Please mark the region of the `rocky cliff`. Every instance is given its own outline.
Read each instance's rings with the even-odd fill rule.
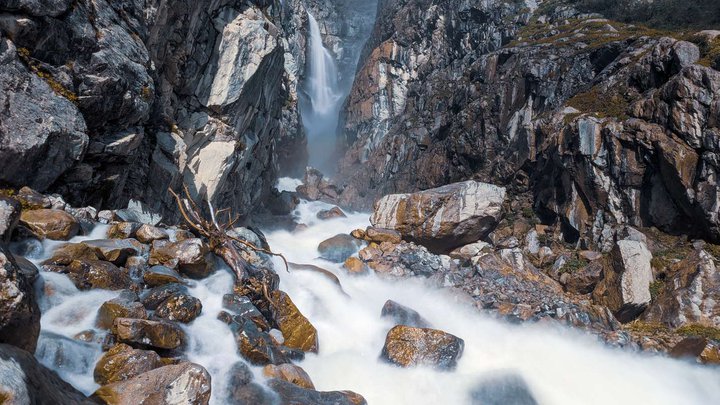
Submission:
[[[656,226],[668,232],[686,233],[715,240],[720,238],[718,169],[718,108],[720,77],[717,68],[717,31],[695,33],[657,30],[603,19],[601,15],[581,13],[566,1],[419,1],[381,0],[376,24],[344,112],[345,156],[341,163],[341,179],[359,199],[359,206],[368,206],[375,198],[388,193],[421,190],[461,180],[476,179],[509,186],[513,195],[530,194],[532,207],[545,223],[560,225],[565,240],[590,245],[612,239],[613,225]]]
[[[0,181],[11,187],[30,186],[42,191],[58,192],[78,205],[91,204],[100,207],[124,207],[131,199],[141,202],[152,210],[172,216],[173,204],[165,190],[187,183],[193,193],[206,194],[215,205],[228,207],[245,215],[269,193],[279,172],[303,168],[304,136],[299,120],[297,90],[304,63],[304,7],[301,2],[221,0],[205,1],[82,1],[60,0],[45,2],[14,0],[0,5],[0,85],[3,108],[0,119]]]

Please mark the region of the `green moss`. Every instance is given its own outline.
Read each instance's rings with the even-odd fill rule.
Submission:
[[[712,327],[695,324],[687,325],[678,328],[676,331],[678,334],[686,336],[698,336],[706,338],[712,340],[720,340],[720,329]]]
[[[656,334],[665,333],[669,331],[668,327],[664,325],[659,323],[645,322],[637,320],[630,323],[625,326],[628,330],[642,334],[647,335],[652,335]]]
[[[690,249],[684,246],[679,246],[657,252],[653,256],[651,263],[652,267],[660,271],[668,267],[677,262],[684,260],[688,257],[690,253]]]
[[[628,112],[630,101],[624,95],[620,94],[621,89],[615,89],[609,92],[603,91],[596,85],[587,92],[579,93],[570,99],[566,104],[580,111],[587,114],[591,113],[600,118],[611,117],[616,117],[621,120],[629,119]]]
[[[649,288],[651,296],[651,298],[653,301],[659,296],[665,285],[665,281],[663,280],[656,280],[651,283]]]
[[[50,73],[44,70],[36,60],[32,58],[29,50],[25,48],[18,48],[17,52],[19,57],[23,60],[33,73],[46,82],[55,93],[67,99],[77,105],[78,98],[76,94],[62,85],[61,83],[54,79]]]
[[[567,261],[559,270],[559,274],[567,273],[571,274],[580,270],[586,267],[590,263],[586,260],[577,256]]]

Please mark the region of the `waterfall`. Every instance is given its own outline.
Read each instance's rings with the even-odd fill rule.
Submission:
[[[301,102],[301,110],[303,123],[308,137],[308,149],[310,164],[322,170],[332,171],[339,111],[345,96],[340,88],[338,81],[338,69],[332,53],[324,47],[319,25],[316,19],[308,12],[308,26],[307,75],[305,83],[305,96]]]

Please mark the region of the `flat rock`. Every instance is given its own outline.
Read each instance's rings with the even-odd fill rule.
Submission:
[[[148,269],[143,274],[143,280],[148,287],[156,287],[168,284],[184,284],[185,282],[180,274],[174,270],[165,266],[160,265],[156,265]]]
[[[174,365],[169,365],[151,370],[124,381],[114,383],[103,386],[94,393],[93,397],[109,405],[132,404],[174,404],[205,405],[209,403],[211,392],[211,377],[205,368],[197,364],[191,363],[182,363]]]
[[[29,210],[21,212],[20,223],[39,239],[68,240],[77,235],[80,229],[80,224],[73,216],[62,210],[50,209],[39,209],[35,210]]]
[[[502,205],[505,199],[505,188],[473,181],[467,181],[410,194],[396,194],[385,196],[375,203],[371,221],[374,227],[396,230],[405,237],[423,245],[434,251],[448,251],[460,246],[483,239],[495,228],[502,214]]]
[[[146,224],[142,224],[136,233],[136,237],[140,242],[145,243],[150,243],[156,240],[164,240],[169,239],[169,234],[164,230],[160,228]]]
[[[388,333],[380,356],[385,360],[403,367],[409,367],[419,365],[428,365],[443,369],[454,369],[463,352],[465,341],[455,336],[439,330],[423,328],[416,328],[403,325],[393,327]]]
[[[138,255],[142,253],[137,241],[133,239],[103,239],[99,240],[88,240],[81,243],[93,249],[100,260],[104,260],[120,266],[124,265],[129,257]]]

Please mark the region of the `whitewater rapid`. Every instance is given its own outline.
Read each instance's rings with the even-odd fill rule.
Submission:
[[[720,370],[657,356],[645,355],[609,348],[592,336],[565,328],[536,325],[510,325],[480,314],[450,292],[429,287],[416,279],[390,283],[373,275],[349,276],[340,266],[318,258],[317,245],[329,237],[368,226],[368,214],[350,212],[347,217],[323,221],[316,219],[316,212],[332,207],[321,202],[301,202],[295,213],[297,220],[310,226],[302,232],[273,231],[265,234],[271,248],[297,263],[315,264],[336,274],[348,296],[343,295],[335,284],[319,273],[298,270],[288,273],[276,262],[281,281],[280,288],[288,293],[298,307],[319,331],[319,354],[309,354],[298,364],[308,372],[318,390],[351,390],[362,394],[371,405],[434,404],[470,404],[469,392],[483,379],[499,373],[513,372],[523,377],[539,404],[720,404]],[[379,359],[386,333],[394,325],[380,315],[382,306],[388,298],[415,309],[435,327],[465,339],[465,350],[455,371],[445,372],[423,367],[404,369],[384,363]],[[206,367],[212,376],[212,404],[222,405],[230,366],[240,360],[230,328],[215,318],[221,309],[222,295],[232,291],[233,277],[227,268],[222,268],[206,279],[193,282],[189,292],[203,302],[203,314],[184,328],[189,338],[187,358]],[[41,272],[42,330],[71,338],[79,332],[94,328],[95,315],[102,302],[113,298],[120,293],[100,290],[78,291],[65,275]],[[98,387],[91,378],[94,365],[102,354],[99,344],[83,344],[74,349],[66,344],[64,356],[83,359],[59,367],[56,360],[58,354],[47,349],[38,359],[89,395]],[[47,257],[58,243],[45,241],[44,249],[32,258],[37,262]],[[90,236],[75,238],[73,242],[104,237],[107,227],[99,226]],[[286,178],[279,188],[291,188],[297,183]],[[252,367],[257,379],[263,381],[261,367]]]

